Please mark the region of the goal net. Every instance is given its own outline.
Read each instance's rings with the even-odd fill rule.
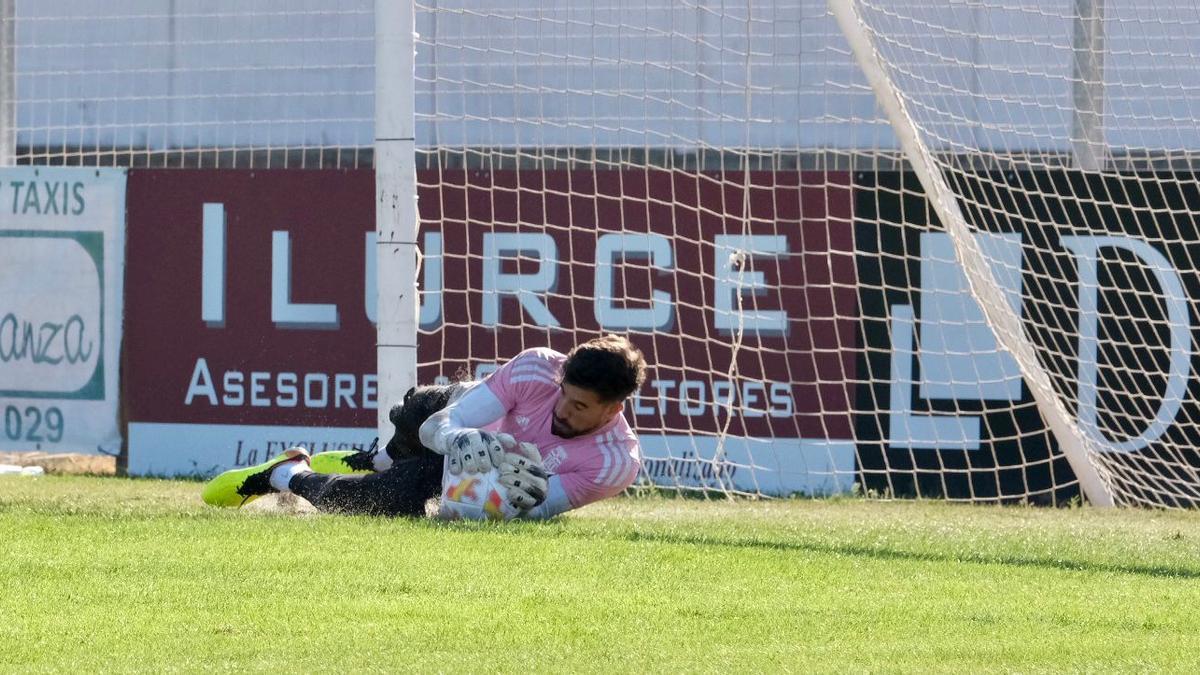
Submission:
[[[1166,3],[888,2],[675,3],[418,3],[417,140],[425,257],[421,360],[422,373],[484,375],[491,364],[532,345],[565,348],[604,331],[628,332],[654,365],[648,385],[628,407],[646,451],[645,484],[750,494],[835,493],[857,488],[875,494],[1063,504],[1082,495],[1094,503],[1190,505],[1198,490],[1192,366],[1193,208],[1199,198],[1189,159],[1195,144],[1195,10]]]
[[[1198,139],[1200,42],[1193,31],[1200,16],[1191,3],[1105,1],[982,3],[883,2],[867,0],[830,3],[951,245],[946,247],[960,266],[1004,360],[1016,367],[1050,435],[1044,440],[1066,456],[1087,497],[1096,503],[1192,506],[1200,493],[1196,392],[1193,376],[1197,230],[1194,218],[1200,199],[1193,160]],[[920,322],[925,322],[930,305],[922,297]]]
[[[370,0],[285,2],[280,0],[191,2],[117,0],[103,3],[69,2],[42,3],[6,0],[0,3],[4,33],[0,57],[0,128],[0,161],[9,164],[206,168],[317,168],[370,166],[373,140],[373,8]]]
[[[279,300],[288,307],[318,307],[324,291],[360,304],[373,296],[375,272],[403,267],[407,286],[379,285],[380,309],[339,315],[364,354],[375,323],[416,321],[416,381],[480,378],[523,349],[548,346],[561,351],[606,332],[627,334],[652,364],[647,383],[624,410],[643,441],[641,485],[728,495],[861,494],[992,502],[1192,505],[1200,493],[1193,325],[1197,318],[1194,150],[1200,146],[1197,10],[1180,2],[774,1],[417,0],[413,5],[359,0],[47,3],[0,1],[5,32],[0,62],[0,162],[7,164],[263,169],[368,168],[416,188],[418,265],[399,192],[377,200],[377,233],[366,233],[366,294],[332,265],[305,300]],[[407,107],[379,103],[378,81],[413,74]],[[294,427],[330,425],[322,411],[271,409]],[[376,62],[383,35],[415,57],[414,65]],[[379,406],[394,400],[403,377],[380,378]],[[372,426],[358,411],[342,411],[337,427]],[[375,347],[412,349],[411,341],[381,335]],[[303,325],[261,340],[289,345]],[[375,368],[347,357],[342,374]],[[362,233],[355,233],[353,256],[363,256]]]
[[[855,144],[867,142],[869,158],[879,128],[869,91],[856,76],[824,7],[813,3],[685,3],[651,0],[640,2],[417,2],[416,129],[423,261],[420,349],[421,373],[453,378],[458,371],[477,378],[526,347],[548,346],[566,352],[579,342],[609,332],[627,334],[652,365],[644,388],[625,407],[645,454],[641,484],[733,494],[848,493],[858,481],[855,438],[857,384],[866,377],[861,366],[852,175]],[[813,130],[846,149],[809,145]]]

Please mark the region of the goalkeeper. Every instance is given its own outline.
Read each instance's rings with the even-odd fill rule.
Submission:
[[[305,448],[294,447],[260,465],[228,471],[211,480],[203,490],[204,501],[215,506],[239,506],[270,492],[290,492],[309,500],[318,510],[396,516],[424,516],[426,500],[440,495],[447,475],[498,470],[511,510],[526,518],[546,518],[618,494],[634,482],[642,463],[638,440],[623,416],[624,401],[643,384],[646,368],[642,353],[623,337],[610,334],[576,346],[568,356],[544,347],[523,351],[481,382],[414,388],[389,412],[396,434],[383,449],[322,453],[310,458]]]

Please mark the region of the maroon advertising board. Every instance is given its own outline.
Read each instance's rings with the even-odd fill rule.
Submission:
[[[420,380],[482,372],[478,366],[504,360],[525,347],[548,346],[565,352],[580,340],[607,332],[628,332],[653,365],[646,385],[626,410],[636,427],[648,434],[704,434],[724,429],[731,435],[775,439],[849,440],[858,334],[850,175],[824,172],[757,172],[727,176],[648,169],[612,171],[428,171],[418,176],[424,262],[422,281],[427,314],[419,344]],[[294,439],[340,448],[371,441],[378,399],[374,370],[373,277],[374,172],[367,170],[340,171],[147,170],[129,172],[124,395],[130,426],[131,473],[207,472],[272,454]],[[630,330],[627,310],[640,310],[643,324],[656,296],[668,323]],[[507,285],[527,276],[536,292],[515,293]],[[611,300],[597,297],[597,278],[611,278]],[[489,265],[482,256],[490,245],[503,259]],[[726,424],[724,401],[735,411]]]
[[[735,324],[729,312],[718,312],[717,259],[733,249],[715,245],[719,237],[747,235],[785,240],[780,255],[756,257],[750,268],[762,275],[763,288],[742,294],[745,313],[786,313],[785,332],[746,330],[742,337],[733,391],[749,394],[750,415],[735,415],[728,433],[778,437],[849,438],[857,337],[854,250],[849,174],[753,172],[747,190],[739,173],[734,178],[657,170],[617,171],[440,172],[438,186],[420,191],[422,221],[443,234],[443,294],[444,340],[433,340],[442,353],[420,353],[423,364],[440,357],[440,372],[449,375],[477,360],[492,361],[509,357],[519,347],[545,344],[565,352],[579,340],[605,332],[595,316],[597,239],[609,233],[658,234],[667,240],[673,255],[671,270],[652,269],[645,257],[627,259],[614,270],[613,295],[631,298],[630,306],[645,307],[654,290],[671,296],[673,320],[667,328],[631,335],[655,368],[635,410],[654,410],[636,421],[645,427],[712,432],[724,422],[710,411],[689,416],[680,415],[679,386],[681,382],[704,382],[704,399],[713,400],[712,380],[729,380],[735,331],[719,328],[720,318]],[[537,326],[513,296],[500,300],[500,321],[487,326],[482,305],[491,294],[480,257],[487,235],[546,232],[556,241],[557,282],[543,300],[549,314],[573,331]],[[771,415],[784,409],[780,390],[771,395],[770,383],[788,383],[789,415]],[[538,263],[525,257],[523,273],[536,274]],[[742,197],[750,195],[748,224]],[[696,397],[699,389],[691,387],[686,397]]]
[[[362,378],[375,372],[375,330],[364,307],[365,235],[374,228],[374,179],[372,171],[312,171],[149,170],[129,172],[128,213],[125,400],[130,421],[235,425],[373,426],[373,396],[363,394]],[[307,328],[284,325],[272,321],[273,235],[286,231],[290,250],[290,302],[336,304],[338,327]],[[202,313],[205,204],[221,204],[224,212],[224,322],[206,322]],[[276,382],[278,373],[296,373],[301,384],[306,373],[327,374],[331,391],[337,375],[352,375],[357,383],[354,396],[327,401],[325,406],[279,406]],[[201,358],[212,377],[216,399],[196,392],[187,396]],[[250,374],[270,373],[270,394],[260,393],[258,406],[252,399]],[[223,380],[226,372],[241,373],[243,396],[233,396]]]

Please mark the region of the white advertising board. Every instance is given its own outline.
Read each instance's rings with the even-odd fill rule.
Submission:
[[[121,446],[118,412],[125,231],[125,170],[113,169],[42,167],[21,167],[0,170],[0,450],[117,454]]]

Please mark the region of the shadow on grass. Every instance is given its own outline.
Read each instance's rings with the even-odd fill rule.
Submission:
[[[897,560],[927,562],[951,562],[977,564],[990,564],[1081,572],[1110,573],[1162,578],[1200,579],[1200,569],[1177,565],[1144,565],[1056,559],[1047,557],[974,553],[960,554],[908,551],[891,548],[846,544],[828,544],[815,542],[742,539],[710,536],[644,532],[630,532],[622,538],[631,541],[643,541],[702,546],[711,546],[845,555],[883,560]]]

